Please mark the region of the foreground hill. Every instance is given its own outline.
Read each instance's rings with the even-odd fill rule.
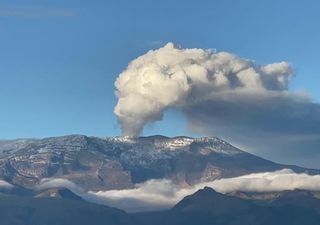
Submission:
[[[8,194],[0,194],[0,225],[67,225],[71,224],[82,225],[180,225],[282,225],[288,224],[293,225],[318,225],[320,220],[320,200],[315,196],[317,193],[301,190],[277,192],[278,193],[258,193],[260,197],[264,195],[269,197],[263,200],[258,200],[254,197],[257,193],[240,193],[244,195],[253,197],[246,199],[219,193],[210,188],[204,188],[191,195],[186,197],[173,207],[172,209],[164,211],[129,214],[117,209],[95,204],[85,202],[77,195],[67,189],[53,189],[47,190],[33,197],[19,196]]]
[[[250,173],[273,171],[285,168],[290,168],[297,172],[319,173],[318,171],[292,166],[278,164],[253,155],[243,151],[216,137],[204,138],[177,137],[171,138],[160,136],[141,137],[137,138],[123,137],[104,138],[90,137],[79,135],[56,137],[41,139],[21,139],[9,141],[0,141],[0,178],[13,184],[25,187],[32,187],[40,182],[44,178],[65,178],[75,183],[86,190],[101,190],[131,188],[136,183],[142,182],[152,178],[169,178],[179,182],[185,182],[192,184],[200,182],[211,181],[218,178],[238,176]]]
[[[66,198],[39,198],[25,197],[3,194],[0,193],[0,224],[3,225],[72,225],[70,224],[79,225],[136,225],[140,225],[140,223],[132,216],[123,211],[105,206],[89,203],[79,200],[73,200]]]
[[[298,190],[281,193],[279,197],[272,201],[259,201],[247,200],[237,197],[225,195],[216,192],[210,188],[206,188],[196,192],[192,195],[186,197],[170,210],[161,212],[145,213],[136,214],[137,217],[146,224],[151,225],[245,225],[283,225],[287,224],[294,225],[315,225],[319,224],[320,218],[320,213],[319,208],[320,204],[320,200],[308,192]]]

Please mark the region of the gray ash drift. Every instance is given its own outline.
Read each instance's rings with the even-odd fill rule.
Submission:
[[[278,170],[284,168],[290,168],[297,172],[317,173],[318,171],[291,166],[280,165],[245,152],[238,149],[218,138],[200,138],[180,137],[170,138],[162,136],[155,136],[135,138],[125,137],[101,138],[78,135],[40,139],[23,139],[8,141],[0,141],[0,178],[13,184],[25,187],[32,187],[38,184],[44,178],[61,178],[68,179],[86,190],[103,190],[132,188],[134,184],[155,178],[168,178],[180,182],[186,182],[190,184],[218,179],[224,177],[230,177],[253,173]]]

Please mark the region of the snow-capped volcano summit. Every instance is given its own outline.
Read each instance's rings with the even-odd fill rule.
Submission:
[[[138,183],[155,178],[169,178],[179,182],[185,182],[192,184],[199,182],[208,181],[223,177],[231,177],[256,172],[272,171],[284,168],[290,168],[298,172],[305,171],[311,173],[316,172],[293,166],[280,165],[245,152],[216,137],[191,138],[182,136],[171,138],[159,135],[146,137],[114,137],[102,138],[79,135],[71,135],[69,136],[55,137],[40,139],[23,139],[8,141],[0,141],[0,179],[19,185],[28,187],[36,185],[44,178],[62,178],[70,180],[85,189],[96,190],[118,189],[129,188]]]

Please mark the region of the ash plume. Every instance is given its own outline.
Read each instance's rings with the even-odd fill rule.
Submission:
[[[171,108],[180,111],[185,116],[188,127],[191,132],[202,135],[217,136],[233,143],[243,149],[282,163],[292,163],[309,167],[319,167],[320,152],[316,150],[320,148],[320,105],[304,90],[293,91],[288,88],[294,76],[294,71],[291,65],[287,62],[282,61],[264,65],[259,65],[253,60],[242,58],[232,53],[220,52],[210,49],[185,49],[175,47],[171,42],[162,47],[156,50],[152,50],[130,62],[128,66],[118,77],[115,83],[118,101],[114,111],[117,117],[124,135],[135,136],[141,134],[145,125],[162,119],[165,111]]]
[[[136,136],[140,134],[147,123],[162,119],[164,111],[170,107],[174,107],[183,110],[191,107],[202,102],[206,102],[217,98],[226,101],[233,96],[247,96],[258,95],[262,98],[272,97],[280,95],[291,95],[287,92],[288,84],[293,76],[293,71],[291,66],[286,62],[282,62],[264,65],[257,65],[251,60],[241,58],[235,54],[224,52],[217,52],[210,49],[206,50],[202,49],[184,49],[176,48],[172,43],[168,43],[163,47],[157,50],[152,50],[134,60],[128,65],[127,69],[120,74],[115,83],[118,102],[114,110],[122,127],[122,130],[125,135]]]

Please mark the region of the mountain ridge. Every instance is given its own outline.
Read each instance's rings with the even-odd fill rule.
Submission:
[[[223,140],[216,137],[205,137],[195,138],[183,136],[178,136],[172,138],[160,135],[138,138],[123,136],[99,138],[82,135],[68,135],[57,137],[51,137],[40,139],[21,139],[9,141],[0,141],[0,178],[16,185],[31,187],[39,184],[43,178],[63,178],[73,182],[86,190],[104,190],[132,188],[134,184],[143,182],[149,179],[156,179],[167,178],[179,182],[185,182],[191,185],[201,182],[211,181],[217,179],[244,175],[250,173],[274,171],[285,168],[290,168],[297,172],[319,173],[319,171],[295,166],[278,164],[246,152],[235,147]]]

